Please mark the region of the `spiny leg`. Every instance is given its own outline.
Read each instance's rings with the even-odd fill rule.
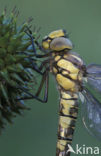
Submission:
[[[49,77],[49,72],[50,71],[46,70],[42,78],[40,85],[36,94],[37,98],[38,97],[43,87],[43,86],[45,82],[45,88],[44,97],[44,101],[47,102],[48,98],[48,91]]]
[[[41,102],[45,102],[44,101],[31,93],[29,93],[26,89],[22,88],[19,86],[18,90],[19,89],[21,90],[30,96],[26,96],[18,98],[16,99],[18,100],[22,100],[35,99]]]
[[[29,27],[26,27],[27,28],[27,31],[25,31],[25,32],[30,38],[32,43],[33,52],[36,54],[36,49],[34,44],[34,37],[32,36],[32,33],[31,30],[29,29]],[[27,32],[27,31],[29,31]],[[29,33],[28,33],[29,32]]]
[[[49,76],[49,66],[48,68],[47,63],[49,62],[48,58],[47,60],[45,60],[41,63],[40,67],[39,67],[32,62],[33,63],[32,66],[33,64],[33,69],[40,74],[41,74],[42,78],[40,85],[36,94],[34,96],[33,94],[28,92],[29,91],[24,88],[21,88],[19,85],[18,89],[23,90],[23,92],[24,92],[28,95],[30,96],[26,96],[16,99],[18,100],[22,100],[35,99],[41,102],[45,102],[43,103],[47,102],[48,96],[48,90]],[[45,84],[45,86],[44,99],[39,98],[38,96],[40,93],[42,89],[44,82]],[[43,68],[45,68],[44,72],[43,70],[42,72]]]
[[[48,58],[50,59],[47,59],[41,62],[40,66],[39,67],[32,61],[33,59],[31,61],[33,69],[37,72],[42,75],[44,75],[45,72],[47,67],[48,70],[49,68],[50,67],[46,65],[49,63],[52,59],[53,61],[53,58]],[[45,70],[43,71],[42,71],[44,67],[45,67]]]
[[[34,96],[33,94],[28,92],[26,89],[19,86],[18,85],[18,89],[23,90],[23,92],[24,92],[30,96],[26,96],[19,98],[16,99],[18,100],[22,100],[35,99],[39,101],[44,103],[47,102],[48,96],[48,89],[49,77],[49,73],[47,69],[46,72],[44,74],[41,82],[38,90],[36,94]],[[38,96],[40,93],[42,89],[44,82],[45,84],[45,90],[44,95],[44,99],[39,98]]]
[[[27,29],[28,30],[24,32],[30,37],[32,44],[33,51],[36,57],[37,56],[44,56],[42,55],[38,55],[36,51],[36,49],[34,43],[36,43],[36,44],[41,51],[45,53],[44,49],[40,46],[40,45],[35,39],[32,35],[32,31],[28,28],[30,27],[26,27]]]
[[[31,66],[32,65],[34,70],[40,74],[42,75],[42,80],[38,89],[37,93],[34,95],[33,94],[28,92],[25,88],[21,88],[19,85],[19,89],[22,90],[24,91],[22,92],[24,92],[30,96],[26,96],[16,99],[19,100],[26,100],[35,98],[37,100],[41,102],[47,102],[48,96],[48,87],[49,77],[49,73],[47,69],[46,70],[42,72],[42,70],[46,65],[48,62],[48,60],[43,61],[41,65],[40,66],[39,68],[35,63],[34,63],[32,58],[29,58],[31,62]],[[31,30],[27,27],[28,33],[26,30],[26,34],[30,37],[32,44],[33,49],[35,56],[41,58],[41,55],[37,55],[34,43],[34,36],[33,38]],[[40,99],[38,96],[40,93],[43,87],[43,86],[45,82],[45,86],[44,99]],[[42,56],[43,58],[43,55]]]
[[[37,41],[34,41],[34,37],[32,35],[32,31],[28,28],[30,27],[26,27],[28,31],[29,32],[25,31],[26,33],[30,38],[32,43],[33,51],[35,55],[35,57],[40,58],[47,57],[51,54],[50,53],[43,55],[38,55],[36,51],[36,49],[34,43],[35,42],[41,51],[46,52],[44,51],[43,50],[42,48]],[[38,69],[38,66],[33,62],[33,58],[29,57],[31,58],[29,58],[34,70],[42,75],[43,75],[43,72],[40,71],[41,68],[39,67]],[[47,61],[43,61],[43,63],[41,64],[42,69],[43,68],[42,65],[46,64],[46,62],[47,64],[49,60],[45,60]]]
[[[30,38],[32,43],[33,52],[34,52],[36,58],[37,57],[37,58],[43,58],[43,57],[47,57],[50,56],[51,53],[53,53],[53,51],[49,52],[42,48],[42,46],[38,43],[38,41],[34,40],[34,37],[32,36],[32,31],[29,29],[29,27],[26,27],[27,28],[27,31],[25,31],[26,33]],[[35,44],[37,45],[38,48],[39,48],[39,50],[41,50],[41,52],[46,53],[47,54],[41,55],[41,54],[37,54],[37,52],[36,52]],[[34,43],[36,43],[34,44]],[[27,32],[28,31],[28,32]]]

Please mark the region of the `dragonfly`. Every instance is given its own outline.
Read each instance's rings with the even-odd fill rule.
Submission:
[[[48,99],[49,73],[52,73],[56,81],[57,85],[57,90],[58,88],[60,98],[59,103],[59,116],[57,137],[56,156],[70,156],[72,152],[68,152],[70,147],[72,143],[74,133],[78,114],[79,103],[79,99],[81,100],[82,104],[82,119],[85,126],[88,130],[91,133],[97,137],[101,139],[101,104],[99,100],[95,97],[87,87],[86,84],[88,84],[97,92],[101,93],[101,65],[94,64],[90,64],[87,66],[82,59],[77,53],[72,51],[73,47],[73,45],[66,31],[62,29],[51,32],[49,35],[48,35],[43,38],[41,45],[37,42],[38,41],[33,40],[33,36],[31,34],[32,32],[29,33],[34,49],[34,54],[36,58],[42,58],[42,62],[40,66],[39,67],[37,66],[38,70],[41,72],[42,78],[40,85],[35,96],[35,97],[39,98],[41,92],[44,85],[45,85],[44,98],[40,101],[43,102],[47,102]],[[42,53],[38,54],[34,44],[36,44],[36,45]]]

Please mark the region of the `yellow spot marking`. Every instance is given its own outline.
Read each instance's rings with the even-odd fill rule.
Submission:
[[[57,61],[61,58],[60,57],[59,55],[55,57],[55,61]]]
[[[65,98],[69,99],[70,98],[78,98],[78,95],[74,93],[75,94],[71,95],[67,92],[61,91],[62,97]]]
[[[77,80],[78,78],[78,74],[69,74],[69,75],[73,80]]]
[[[66,98],[67,99],[72,98],[70,94],[68,94],[65,92],[61,91],[62,97],[62,98]]]
[[[42,47],[45,49],[49,49],[49,41],[47,40],[48,41],[43,41],[42,43]]]
[[[61,150],[59,151],[61,151],[65,150],[65,146],[68,144],[66,143],[70,144],[71,142],[70,141],[62,140],[58,140],[57,144],[57,148]]]
[[[75,55],[71,55],[73,54],[69,55],[71,56],[77,59],[77,60],[83,64],[83,62],[80,57],[79,57]]]
[[[62,29],[61,29],[59,30],[58,30],[51,32],[48,36],[52,39],[57,38],[55,37],[60,37],[65,36],[65,35]]]
[[[64,75],[68,75],[70,73],[67,71],[63,71],[62,74]]]
[[[75,83],[67,78],[66,78],[60,74],[57,74],[56,79],[59,85],[61,86],[66,90],[70,90],[74,91],[75,89]]]
[[[67,135],[64,133],[67,133],[68,134],[67,137],[72,139],[73,137],[72,133],[71,135],[70,133],[69,135],[70,127],[65,128],[67,129],[63,128],[62,129],[60,133],[60,136],[63,137],[65,137]],[[68,132],[65,132],[66,130]],[[72,128],[73,130],[73,127]]]
[[[73,107],[74,109],[74,106],[69,105],[71,104],[67,105],[69,104],[66,105],[63,103],[60,104],[63,106],[62,111],[65,115],[74,115],[72,116],[77,117],[77,113],[78,115],[77,111],[71,114],[70,111]],[[71,101],[73,101],[72,99]],[[76,107],[75,106],[75,108],[76,108]]]
[[[75,73],[78,74],[79,70],[79,69],[75,67],[72,63],[66,60],[62,59],[59,61],[58,61],[57,65],[62,68],[71,72],[71,73]]]
[[[68,128],[70,126],[71,122],[71,121],[75,120],[74,121],[76,120],[69,117],[60,116],[59,124],[60,124],[62,128]]]
[[[75,106],[75,101],[73,100],[67,100],[61,99],[60,102],[61,104],[66,105]]]
[[[66,58],[69,56],[66,54],[64,54],[63,57]]]
[[[61,150],[61,151],[65,150],[65,147],[67,142],[64,140],[58,140],[57,144],[57,148]]]
[[[56,75],[57,71],[57,70],[54,66],[53,68],[53,71]]]

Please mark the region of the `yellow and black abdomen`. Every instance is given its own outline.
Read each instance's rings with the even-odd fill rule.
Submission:
[[[79,67],[82,63],[81,59],[77,57],[74,55],[64,54],[63,56],[59,55],[55,56],[54,59],[55,60],[52,67],[52,71],[55,76],[60,94],[60,99],[59,116],[59,120],[58,133],[57,152],[56,156],[68,156],[71,154],[69,153],[68,152],[68,144],[71,144],[75,127],[75,123],[77,118],[78,110],[78,104],[77,99],[78,101],[78,94],[77,96],[80,86],[80,84],[82,80],[82,74],[80,71]],[[73,62],[77,61],[77,65]]]
[[[58,134],[57,151],[57,156],[69,156],[68,149],[68,144],[71,144],[72,143],[73,135],[75,128],[75,123],[77,118],[78,110],[78,103],[77,101],[78,97],[76,93],[72,93],[68,91],[69,92],[61,91],[60,96],[61,96],[60,99],[59,116],[59,121]]]

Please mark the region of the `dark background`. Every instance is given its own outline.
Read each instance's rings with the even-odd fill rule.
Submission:
[[[84,1],[78,0],[29,0],[0,0],[0,13],[2,12],[4,7],[7,6],[9,11],[16,5],[20,12],[19,19],[19,24],[21,24],[24,20],[25,22],[30,15],[34,18],[33,27],[35,23],[39,28],[41,25],[41,38],[50,32],[62,28],[67,30],[67,32],[71,32],[70,37],[75,46],[74,51],[77,51],[87,64],[92,63],[90,62],[101,64],[101,0],[94,1],[96,0],[86,0]],[[14,121],[14,125],[8,125],[0,138],[0,156],[55,156],[56,142],[57,137],[56,135],[57,131],[58,117],[58,108],[59,98],[55,82],[50,74],[49,98],[47,105],[36,101],[35,100],[27,102],[28,106],[31,106],[31,111],[24,112],[24,117],[17,117]],[[94,147],[96,146],[101,147],[101,143],[89,134],[84,127],[81,120],[80,115],[80,111],[77,123],[73,143],[74,150],[77,143],[80,146],[84,146],[82,145]]]

